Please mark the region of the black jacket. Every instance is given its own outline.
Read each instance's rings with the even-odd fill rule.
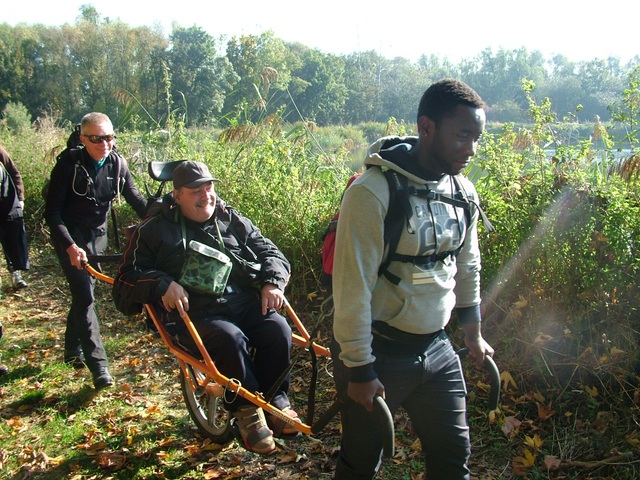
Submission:
[[[106,228],[107,218],[113,200],[119,191],[140,217],[144,218],[147,202],[135,185],[125,159],[114,151],[110,153],[102,167],[96,172],[96,163],[84,149],[73,149],[61,156],[52,170],[46,198],[44,216],[51,231],[52,240],[66,248],[75,243],[68,231],[78,228],[95,229]]]
[[[185,258],[180,219],[179,207],[173,203],[170,193],[158,204],[154,205],[152,209],[160,212],[147,218],[136,228],[127,245],[113,285],[113,298],[119,311],[128,314],[139,312],[142,304],[159,302],[173,280],[178,282]],[[226,250],[245,260],[259,264],[259,270],[253,275],[238,262],[234,262],[228,284],[243,289],[249,289],[269,283],[274,284],[284,291],[290,277],[290,265],[288,261],[271,240],[263,236],[259,229],[248,219],[218,198],[214,214]],[[187,236],[186,243],[193,239],[216,248],[214,222],[203,225],[185,219]],[[218,305],[221,299],[189,291],[190,316],[193,320],[206,315],[207,310]]]

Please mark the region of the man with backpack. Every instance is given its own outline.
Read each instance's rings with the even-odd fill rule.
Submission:
[[[46,195],[44,217],[50,229],[51,241],[71,291],[71,305],[67,318],[65,337],[64,361],[76,368],[81,368],[86,364],[92,374],[94,387],[98,390],[113,385],[113,379],[109,371],[109,364],[100,333],[99,323],[94,306],[94,295],[95,279],[83,268],[89,259],[88,255],[102,255],[107,247],[107,218],[114,199],[121,194],[140,217],[144,217],[147,201],[140,193],[135,185],[125,159],[115,151],[115,137],[112,122],[106,114],[93,112],[82,117],[79,134],[80,148],[68,148],[59,156],[52,172]]]
[[[485,126],[485,104],[475,91],[462,82],[445,78],[425,90],[418,108],[417,136],[384,138],[373,144],[365,161],[366,171],[345,192],[337,228],[333,277],[334,315],[332,353],[337,393],[345,403],[341,411],[342,441],[334,478],[339,480],[372,479],[380,467],[384,442],[383,427],[378,425],[374,413],[374,397],[381,395],[392,413],[402,406],[409,416],[414,430],[421,442],[427,479],[469,480],[470,437],[466,416],[466,388],[460,362],[444,330],[454,309],[465,336],[464,341],[475,361],[481,365],[486,355],[493,355],[493,348],[482,338],[480,307],[480,256],[477,234],[477,221],[480,215],[477,194],[472,184],[460,174],[469,164]],[[402,227],[394,246],[390,225],[394,222]]]

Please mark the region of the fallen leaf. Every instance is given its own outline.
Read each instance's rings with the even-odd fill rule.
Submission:
[[[637,435],[637,432],[634,432],[634,433],[625,437],[626,442],[632,446],[637,449],[640,448],[640,440]]]
[[[542,403],[538,402],[536,402],[538,409],[538,416],[541,420],[545,420],[556,413],[556,411],[552,409],[545,407]]]
[[[613,347],[610,353],[612,357],[616,357],[626,355],[626,351],[616,348],[618,347]]]
[[[290,463],[294,463],[296,462],[298,457],[297,453],[293,450],[289,450],[278,456],[279,463],[285,464]]]
[[[516,434],[522,422],[515,417],[511,416],[506,417],[504,423],[501,428],[503,432],[506,436],[512,437]]]
[[[209,469],[203,473],[203,479],[208,480],[212,480],[224,478],[226,479],[228,474],[227,470],[222,469],[218,470],[219,469]]]
[[[510,384],[515,390],[519,390],[511,374],[507,371],[504,371],[500,373],[500,379],[503,385],[502,387],[503,391],[507,391]]]
[[[559,459],[555,456],[549,455],[545,455],[544,460],[544,464],[548,471],[549,470],[556,470],[560,468],[561,464],[561,460]]]
[[[545,397],[539,391],[535,391],[533,394],[533,398],[537,401],[539,402],[543,402],[545,401]]]
[[[514,458],[514,462],[515,462],[526,468],[532,467],[535,463],[536,458],[534,454],[529,450],[525,448],[523,456],[518,456]]]
[[[584,389],[592,398],[596,398],[599,395],[597,387],[593,387],[585,386]]]
[[[125,454],[117,452],[103,452],[98,456],[97,461],[98,464],[101,468],[109,470],[117,471],[121,469],[125,466],[127,458]]]
[[[539,346],[543,346],[551,340],[553,339],[553,337],[545,333],[539,333],[533,341],[534,345]]]
[[[525,436],[525,445],[535,452],[539,452],[544,442],[538,434],[536,434],[532,437],[528,436]]]

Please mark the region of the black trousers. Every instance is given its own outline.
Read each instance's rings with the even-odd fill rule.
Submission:
[[[84,269],[78,269],[72,265],[65,249],[54,241],[54,247],[69,287],[71,295],[71,306],[67,316],[67,322],[65,334],[65,354],[72,354],[81,350],[84,354],[86,363],[90,371],[94,372],[101,367],[108,367],[108,361],[101,336],[99,322],[95,309],[94,300],[94,291],[96,279]],[[106,228],[92,229],[70,228],[70,232],[76,244],[86,251],[87,255],[100,255],[104,253],[107,243]]]
[[[22,216],[14,219],[7,219],[0,221],[0,242],[2,246],[8,270],[11,272],[19,270],[28,270],[29,266],[28,247],[24,223]]]
[[[262,315],[260,299],[257,293],[244,293],[225,297],[225,302],[207,312],[206,316],[195,315],[194,324],[203,343],[219,371],[228,378],[237,380],[250,391],[266,394],[278,382],[275,395],[270,402],[280,410],[290,406],[287,394],[289,386],[289,375],[280,383],[281,374],[289,367],[292,338],[292,332],[285,318],[274,310],[269,310],[266,315]],[[194,341],[182,322],[177,333],[180,343],[193,351],[197,351]],[[228,408],[232,411],[252,403],[227,391],[225,399]]]
[[[410,418],[413,430],[420,440],[424,457],[426,477],[430,480],[469,480],[470,474],[467,464],[470,456],[470,443],[469,430],[466,418],[466,388],[460,362],[445,332],[441,331],[426,347],[417,351],[406,345],[397,345],[390,349],[385,347],[374,338],[373,351],[376,358],[374,368],[385,389],[386,403],[393,414],[402,405]],[[348,397],[346,393],[349,379],[348,368],[339,360],[340,348],[334,340],[331,346],[337,394],[347,401],[341,412],[342,432],[341,448],[334,476],[335,480],[371,480],[381,466],[383,441],[381,428],[376,421],[374,415]]]

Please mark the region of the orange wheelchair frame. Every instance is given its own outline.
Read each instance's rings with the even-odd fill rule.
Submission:
[[[266,414],[274,415],[300,432],[308,435],[317,433],[323,429],[339,410],[341,403],[337,401],[312,425],[305,423],[298,418],[294,418],[271,404],[261,393],[248,391],[238,381],[227,377],[219,371],[204,345],[190,317],[187,314],[183,320],[197,347],[202,358],[198,358],[177,344],[164,323],[156,305],[144,304],[145,310],[153,322],[162,340],[173,355],[178,359],[181,371],[181,386],[187,407],[191,417],[200,432],[217,443],[228,443],[232,438],[233,434],[228,413],[224,408],[224,396],[230,394],[239,395],[264,410]],[[292,334],[293,344],[313,350],[313,355],[330,358],[331,354],[328,348],[313,342],[309,333],[287,301],[285,310],[298,332]],[[91,275],[112,285],[114,280],[88,264],[84,267]],[[307,411],[308,418],[313,416]]]

